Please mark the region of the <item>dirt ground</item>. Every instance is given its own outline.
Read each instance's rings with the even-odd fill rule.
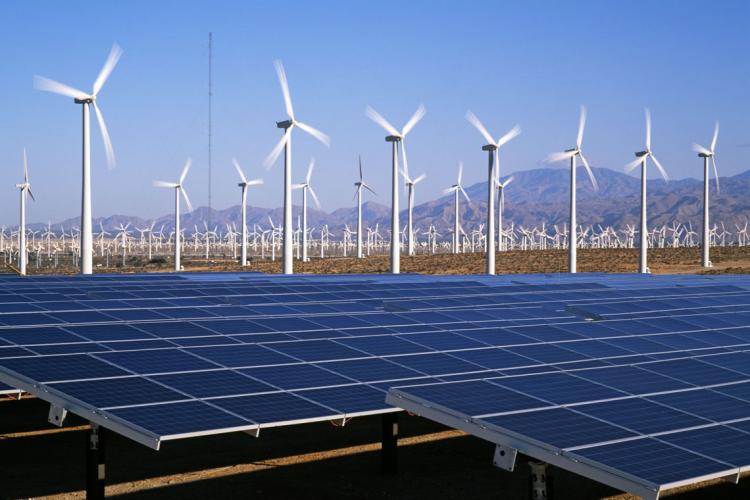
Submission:
[[[494,445],[415,416],[400,416],[399,473],[388,477],[380,473],[380,417],[355,418],[342,428],[325,423],[264,430],[258,439],[242,433],[165,443],[157,452],[113,434],[108,434],[107,463],[107,496],[138,499],[203,499],[207,498],[320,499],[528,499],[528,460],[521,457],[513,474],[491,466]],[[71,416],[61,430],[46,423],[48,405],[29,396],[20,400],[0,399],[0,499],[41,498],[70,499],[84,498],[86,422]],[[567,252],[552,250],[527,252],[516,251],[497,254],[497,273],[534,273],[567,271]],[[402,272],[470,274],[483,272],[484,260],[482,254],[401,257]],[[631,499],[635,498],[560,469],[551,468],[556,500]],[[388,257],[372,256],[366,259],[334,258],[295,264],[295,271],[309,273],[375,273],[388,271]],[[633,272],[637,266],[637,250],[579,250],[579,271]],[[649,252],[650,266],[653,273],[700,273],[698,249],[656,249]],[[720,481],[672,492],[669,497],[678,500],[719,499],[750,499],[750,479],[736,485]],[[713,248],[712,257],[715,267],[708,272],[750,273],[750,248]],[[187,261],[187,271],[240,271],[238,264],[230,261]],[[120,272],[168,270],[168,266],[133,262],[133,268],[121,268]],[[251,262],[248,271],[279,272],[278,262]]]
[[[750,246],[744,247],[717,247],[711,249],[711,257],[714,267],[708,270],[700,268],[700,248],[682,248],[650,249],[648,256],[649,267],[653,273],[750,273]],[[516,250],[496,253],[496,272],[500,274],[568,272],[568,250],[545,250],[523,251]],[[485,254],[475,253],[401,256],[401,272],[431,274],[482,274],[485,268]],[[384,273],[389,271],[389,257],[385,255],[373,255],[362,259],[350,257],[312,258],[308,263],[295,260],[294,271],[300,273],[329,274],[352,273]],[[635,272],[638,266],[638,249],[578,249],[578,272]],[[198,272],[245,271],[271,273],[278,273],[281,269],[281,261],[259,260],[250,259],[248,267],[242,268],[234,259],[213,257],[209,260],[187,256],[183,258],[184,270]],[[127,260],[126,265],[106,268],[98,267],[95,272],[117,273],[150,272],[168,272],[172,270],[170,259],[156,259],[150,262],[146,258],[132,257]],[[73,274],[78,270],[71,267],[60,267],[53,270],[29,268],[30,274],[42,274],[53,272],[60,274]]]

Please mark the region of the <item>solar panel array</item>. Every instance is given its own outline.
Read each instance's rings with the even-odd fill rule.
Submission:
[[[11,390],[21,389],[156,449],[165,440],[321,420],[345,420],[350,417],[396,410],[384,401],[389,387],[400,386],[389,397],[399,405],[440,408],[448,418],[459,417],[537,444],[654,487],[714,472],[719,463],[725,472],[739,460],[686,453],[705,428],[749,436],[741,426],[750,411],[750,305],[750,277],[662,277],[583,275],[488,277],[363,276],[153,275],[13,278],[0,276],[0,381]],[[632,453],[639,445],[673,453],[659,457],[669,468],[638,460],[649,453]],[[689,459],[684,467],[675,465],[676,449]],[[673,432],[690,428],[696,435]]]

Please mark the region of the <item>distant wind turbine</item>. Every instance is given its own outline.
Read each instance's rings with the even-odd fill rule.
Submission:
[[[248,238],[247,229],[247,216],[246,212],[247,208],[246,204],[247,196],[247,187],[254,185],[259,185],[263,184],[263,179],[256,179],[248,181],[237,160],[233,158],[233,163],[242,181],[238,185],[241,189],[241,214],[242,234],[241,257],[241,266],[247,266],[247,242]]]
[[[322,132],[304,123],[297,121],[294,114],[288,84],[283,65],[280,61],[274,61],[275,66],[283,95],[288,119],[277,123],[277,128],[285,130],[282,138],[276,145],[264,162],[267,168],[273,165],[283,149],[285,153],[284,172],[283,248],[283,274],[293,274],[293,236],[292,213],[292,156],[291,141],[293,128],[296,126],[327,146],[330,146],[330,138]]]
[[[454,226],[452,246],[452,252],[455,254],[459,253],[459,234],[460,230],[459,211],[459,192],[463,195],[468,203],[470,203],[470,199],[462,185],[462,180],[463,164],[462,161],[459,165],[458,175],[456,184],[455,184],[443,191],[447,194],[452,192],[454,195]]]
[[[363,258],[362,243],[362,233],[363,229],[362,224],[362,201],[363,189],[366,189],[372,193],[376,194],[364,180],[363,175],[361,156],[359,156],[359,181],[354,183],[357,189],[356,190],[355,196],[357,200],[357,258]]]
[[[109,134],[103,116],[97,103],[97,96],[116,65],[121,55],[122,51],[118,45],[114,44],[106,61],[93,85],[93,91],[89,94],[55,81],[39,76],[35,77],[35,87],[40,90],[56,93],[73,98],[75,103],[82,104],[83,114],[83,148],[82,203],[80,241],[81,263],[81,274],[92,274],[93,246],[91,204],[90,153],[90,127],[89,122],[90,106],[93,106],[104,144],[108,167],[113,168],[115,164],[114,154]]]
[[[514,176],[509,176],[503,183],[499,179],[495,180],[499,195],[498,206],[498,233],[499,251],[504,251],[503,232],[503,218],[505,190],[510,183],[514,180]]]
[[[693,148],[703,160],[704,181],[703,220],[702,245],[702,254],[701,263],[702,267],[712,267],[709,254],[710,241],[709,220],[709,158],[713,167],[717,192],[719,191],[719,177],[715,159],[715,149],[719,131],[719,124],[717,120],[715,127],[711,143],[710,150],[698,144],[694,144]]]
[[[586,119],[586,108],[581,105],[579,121],[579,125],[575,148],[565,150],[564,152],[554,153],[548,156],[547,162],[555,162],[570,159],[571,180],[570,183],[570,231],[568,239],[569,255],[569,273],[577,273],[577,238],[576,201],[576,157],[580,157],[595,191],[598,190],[598,184],[591,168],[581,148]]]
[[[495,275],[495,243],[494,200],[495,182],[499,175],[499,149],[505,144],[519,135],[521,131],[519,124],[515,126],[503,136],[496,140],[491,135],[475,115],[469,110],[466,115],[466,119],[478,130],[487,141],[487,144],[482,147],[482,150],[488,152],[489,161],[488,168],[488,191],[487,214],[486,257],[486,274]]]
[[[414,255],[414,241],[413,218],[414,195],[415,185],[425,179],[427,174],[423,173],[415,179],[411,178],[406,164],[404,164],[404,168],[400,169],[405,181],[405,187],[407,191],[407,232],[408,236],[407,245],[407,255]]]
[[[366,107],[366,115],[390,134],[384,139],[392,144],[392,209],[390,255],[390,272],[397,275],[400,271],[400,242],[399,237],[400,233],[398,187],[399,182],[398,149],[400,144],[404,168],[408,170],[408,165],[405,147],[405,138],[418,122],[422,119],[427,110],[421,104],[404,126],[400,132],[381,115],[370,106]]]
[[[181,269],[181,241],[180,218],[180,194],[184,197],[185,202],[189,211],[193,210],[192,206],[183,185],[184,182],[191,165],[192,161],[189,157],[177,182],[154,181],[153,184],[156,187],[175,189],[175,240],[174,255],[175,271],[179,272]]]
[[[667,173],[653,153],[651,149],[651,118],[649,110],[645,108],[646,130],[646,147],[644,151],[635,152],[636,159],[626,165],[624,171],[629,172],[641,165],[641,202],[640,225],[640,245],[639,268],[639,273],[650,273],[647,263],[648,233],[647,224],[647,161],[650,156],[665,181],[669,180]]]
[[[314,168],[315,160],[311,158],[309,164],[305,182],[293,185],[293,189],[302,189],[302,261],[307,263],[308,259],[307,216],[307,196],[308,190],[317,208],[320,209],[320,203],[318,198],[310,183],[312,173]]]
[[[26,199],[28,195],[35,201],[28,178],[28,168],[26,151],[24,148],[23,153],[23,158],[24,178],[23,183],[16,184],[16,188],[20,189],[20,221],[18,233],[19,247],[19,271],[21,275],[26,275],[27,262],[26,239]]]

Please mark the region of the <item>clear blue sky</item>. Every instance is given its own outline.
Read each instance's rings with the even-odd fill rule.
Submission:
[[[353,205],[357,153],[363,156],[367,181],[379,192],[378,202],[389,203],[389,152],[382,130],[363,115],[369,103],[400,128],[420,102],[427,106],[427,115],[408,138],[412,174],[429,174],[417,190],[417,203],[436,197],[453,181],[459,159],[466,163],[466,185],[483,179],[487,167],[481,137],[463,118],[471,108],[496,136],[520,122],[524,133],[502,152],[503,173],[537,167],[547,153],[573,146],[579,104],[587,105],[590,115],[583,148],[594,165],[620,169],[644,143],[643,106],[653,109],[653,149],[673,177],[699,176],[700,164],[690,148],[692,142],[709,142],[714,120],[722,121],[716,159],[723,176],[750,169],[748,25],[750,1],[422,2],[184,2],[32,2],[8,0],[2,3],[0,41],[2,112],[0,123],[0,224],[16,224],[22,148],[28,148],[32,186],[38,201],[29,205],[29,221],[58,220],[80,214],[81,110],[67,98],[32,89],[32,76],[37,73],[88,91],[115,40],[125,53],[98,99],[111,133],[118,165],[108,172],[97,126],[92,124],[94,216],[126,214],[150,217],[172,212],[172,193],[151,187],[152,179],[174,180],[188,155],[195,161],[186,186],[195,206],[207,204],[207,33],[214,33],[214,207],[224,208],[238,203],[240,193],[230,161],[236,155],[250,177],[264,177],[266,186],[251,191],[248,203],[269,207],[281,206],[281,162],[268,172],[260,164],[280,135],[273,122],[284,118],[283,102],[271,61],[279,57],[285,64],[298,118],[328,133],[333,141],[330,150],[298,131],[294,142],[295,178],[302,179],[309,157],[315,156],[319,165],[312,180],[326,210]]]

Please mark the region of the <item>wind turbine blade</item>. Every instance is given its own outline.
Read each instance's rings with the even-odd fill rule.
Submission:
[[[274,64],[277,74],[283,95],[287,115],[290,119],[294,121],[294,114],[287,80],[284,68],[282,62],[279,60],[275,60]]]
[[[588,162],[582,152],[578,152],[581,159],[595,191],[598,191],[599,187],[595,177],[591,168]]]
[[[189,198],[185,190],[185,189],[180,186],[179,188],[178,188],[184,199],[189,212],[193,212],[193,208]]]
[[[116,43],[114,43],[106,61],[93,85],[92,95],[96,96],[99,92],[115,67],[122,54],[122,50]]]
[[[281,139],[275,146],[269,154],[264,160],[264,166],[268,169],[274,164],[281,153],[287,142],[291,131],[291,127],[286,129]]]
[[[309,163],[308,169],[306,177],[306,184],[310,183],[311,176],[315,163],[314,157],[313,159],[312,157]]]
[[[28,183],[28,176],[27,155],[26,150],[24,147],[23,152],[23,157],[24,177],[24,183]]]
[[[453,187],[445,188],[443,191],[444,194],[448,194],[454,192],[454,191],[459,188],[456,186],[451,186]]]
[[[31,190],[30,186],[27,186],[26,190],[28,194],[34,202],[35,201],[36,201],[32,191]]]
[[[360,182],[363,182],[363,172],[362,167],[361,154],[359,157],[359,178]]]
[[[179,184],[182,185],[183,184],[192,163],[192,159],[188,158],[180,176],[179,180]]]
[[[153,187],[170,188],[174,188],[179,187],[177,183],[155,180],[157,181],[153,181]]]
[[[474,113],[468,110],[465,117],[469,123],[473,125],[482,135],[484,137],[488,144],[495,144],[494,139]]]
[[[34,86],[37,90],[41,90],[67,96],[73,98],[84,99],[88,97],[88,94],[79,90],[42,76],[34,76]]]
[[[571,151],[559,152],[550,154],[545,158],[544,163],[552,163],[562,161],[568,159],[577,154],[576,150]]]
[[[261,185],[264,183],[263,179],[256,179],[248,181],[246,183],[247,186],[259,185]]]
[[[424,116],[426,113],[426,109],[421,103],[415,112],[403,128],[402,131],[402,137],[405,137],[413,128]]]
[[[241,179],[244,184],[247,184],[248,182],[236,158],[232,159],[233,164],[237,171]]]
[[[372,194],[377,196],[377,193],[366,184],[364,183],[362,183],[362,187],[366,189],[372,193]]]
[[[696,143],[694,143],[692,148],[696,153],[703,154],[709,156],[711,156],[711,151],[704,147]]]
[[[294,183],[296,184],[292,184],[291,187],[293,190],[300,189],[306,187],[306,184],[302,183]]]
[[[402,155],[403,170],[408,173],[408,162],[405,147],[405,141],[403,138],[400,142],[401,151]]]
[[[654,162],[657,168],[661,174],[665,181],[669,181],[669,177],[666,171],[656,157],[652,154],[650,154],[650,156]]]
[[[514,180],[514,176],[511,176],[507,178],[503,184],[503,186],[504,188],[508,186]]]
[[[712,153],[715,151],[715,148],[718,136],[719,130],[719,122],[717,121],[715,125],[715,127],[713,137],[711,143],[711,147],[710,149]]]
[[[407,172],[402,168],[400,168],[399,171],[402,176],[406,182],[406,184],[412,183],[412,181],[409,177]]]
[[[312,187],[313,186],[308,185],[308,190],[317,208],[320,209],[321,207],[319,200],[315,192]]]
[[[645,108],[646,130],[646,150],[650,152],[651,138],[651,117],[650,112],[648,108]]]
[[[625,165],[624,170],[627,173],[631,172],[634,169],[638,166],[640,166],[644,160],[644,157],[637,157],[636,159],[630,162]]]
[[[581,106],[580,111],[579,121],[579,125],[576,143],[577,150],[581,148],[582,141],[586,120],[586,116],[587,114],[585,106]]]
[[[461,185],[462,176],[463,170],[463,162],[460,162],[459,164],[459,168],[457,181],[457,185]]]
[[[711,159],[714,173],[716,185],[717,193],[720,189],[719,182],[719,176],[715,160],[715,158],[712,154]]]
[[[496,144],[498,148],[502,146],[519,135],[520,135],[521,131],[520,125],[515,125],[512,129],[500,138],[498,140]]]
[[[426,178],[426,173],[423,173],[415,179],[414,178],[413,184],[417,184],[418,183]]]
[[[311,135],[319,141],[329,147],[331,142],[330,137],[324,133],[304,123],[300,122],[295,122],[297,127]]]
[[[115,157],[111,141],[105,121],[96,101],[92,102],[101,133],[106,155],[108,168],[113,169],[115,166]]]
[[[399,132],[381,115],[378,112],[368,105],[366,108],[366,115],[373,121],[379,125],[384,129],[391,135],[400,137]]]
[[[467,202],[471,203],[469,202],[471,201],[467,193],[462,186],[458,186],[458,187],[465,198]]]

